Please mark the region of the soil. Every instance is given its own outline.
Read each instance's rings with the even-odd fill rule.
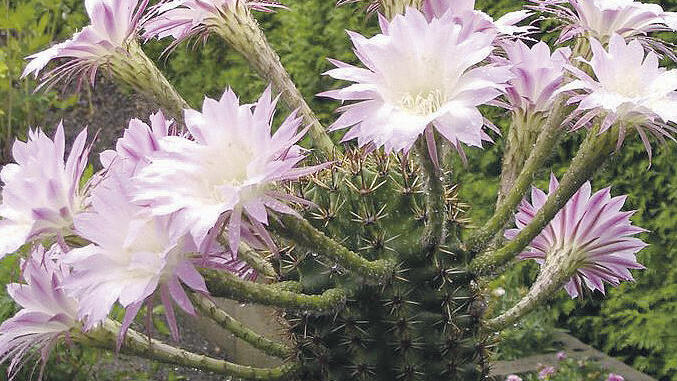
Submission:
[[[67,141],[71,142],[83,128],[87,127],[90,141],[96,136],[89,161],[98,167],[98,154],[106,149],[113,148],[116,140],[122,136],[122,132],[128,124],[130,119],[135,118],[147,121],[150,114],[158,111],[157,107],[135,94],[122,90],[113,81],[101,75],[93,89],[82,89],[80,97],[75,107],[65,110],[56,110],[46,115],[45,121],[41,125],[50,130],[63,120]],[[70,94],[73,89],[68,89],[66,93]]]

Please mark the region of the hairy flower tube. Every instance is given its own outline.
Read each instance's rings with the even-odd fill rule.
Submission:
[[[610,197],[610,188],[603,189],[592,194],[590,182],[586,182],[543,230],[529,245],[526,251],[520,254],[519,259],[532,259],[543,265],[555,264],[559,270],[572,275],[564,287],[572,298],[582,295],[584,285],[591,290],[605,291],[603,281],[617,287],[621,282],[634,280],[629,269],[644,269],[636,260],[635,254],[647,245],[644,242],[633,236],[646,230],[632,225],[630,218],[634,212],[622,212],[621,209],[627,196]],[[531,221],[549,196],[539,189],[533,188],[531,194],[531,202],[524,200],[520,205],[515,218],[516,228],[506,230],[505,237],[512,240]],[[549,190],[550,195],[557,190],[558,181],[551,175]]]
[[[33,74],[36,78],[49,62],[58,58],[68,58],[65,62],[54,69],[43,74],[41,78],[41,86],[60,81],[68,81],[77,76],[79,85],[87,79],[94,85],[95,76],[99,68],[108,64],[117,56],[126,57],[129,42],[136,38],[136,33],[142,15],[149,0],[85,0],[85,7],[91,23],[66,41],[55,45],[43,51],[27,57],[30,61],[23,72],[23,77]]]
[[[508,81],[506,92],[510,105],[516,109],[525,112],[545,112],[551,108],[557,91],[564,82],[565,65],[569,63],[572,51],[568,48],[560,48],[551,53],[550,49],[547,44],[540,42],[529,48],[522,40],[512,42],[504,42],[502,46],[507,55],[507,64],[514,77]]]
[[[258,1],[216,0],[165,0],[154,6],[150,13],[151,17],[144,23],[144,38],[151,38],[156,37],[160,39],[171,36],[176,40],[173,46],[193,36],[200,36],[205,37],[209,32],[210,28],[221,24],[223,14],[230,12],[241,3],[251,9],[270,13],[274,7],[284,7],[277,2],[264,0]]]
[[[584,36],[594,38],[606,45],[614,34],[619,34],[626,39],[637,38],[644,42],[647,47],[652,47],[664,53],[674,56],[669,47],[659,40],[648,37],[648,33],[663,31],[677,31],[677,26],[675,22],[675,12],[665,12],[660,5],[643,3],[635,0],[531,0],[535,4],[531,8],[551,14],[566,24],[561,32],[558,42],[564,42],[578,36]]]
[[[563,87],[562,90],[576,90],[581,93],[570,100],[578,103],[578,113],[583,115],[573,129],[582,127],[596,116],[604,116],[599,133],[606,131],[615,123],[619,123],[621,127],[620,145],[623,140],[625,128],[630,127],[636,128],[650,156],[651,149],[647,135],[647,131],[658,138],[669,137],[676,129],[669,124],[677,122],[677,69],[667,70],[660,67],[658,55],[650,51],[645,57],[643,46],[636,40],[626,44],[623,38],[616,34],[610,40],[607,52],[597,40],[590,40],[593,56],[589,63],[594,73],[595,78],[574,67],[569,68],[578,79]]]
[[[60,263],[63,253],[59,245],[54,245],[48,252],[40,245],[36,245],[27,259],[22,261],[22,279],[25,283],[12,283],[7,286],[8,293],[15,302],[23,308],[12,317],[4,321],[0,327],[0,362],[10,361],[7,370],[11,381],[36,349],[44,366],[51,350],[60,336],[67,335],[70,330],[79,326],[76,316],[78,304],[76,300],[68,296],[62,288],[63,282],[68,275],[68,269]]]
[[[495,30],[501,35],[508,36],[522,35],[538,29],[532,25],[522,26],[516,25],[534,13],[527,10],[521,10],[507,13],[496,20],[480,10],[475,10],[475,0],[423,0],[422,10],[428,20],[430,20],[434,17],[441,17],[447,13],[451,14],[454,21],[460,24],[469,25],[469,28],[476,31]]]
[[[12,151],[15,162],[5,165],[0,173],[0,178],[4,184],[2,188],[2,201],[0,208],[0,258],[19,249],[22,245],[35,239],[56,236],[60,241],[72,231],[73,217],[84,209],[85,205],[83,193],[80,189],[80,180],[86,165],[89,149],[86,145],[87,133],[84,129],[76,138],[64,164],[65,139],[63,126],[59,124],[53,141],[40,130],[29,131],[27,142],[15,141]]]
[[[485,121],[477,106],[490,102],[500,95],[511,75],[507,68],[496,66],[476,66],[491,54],[496,31],[477,32],[455,23],[451,12],[427,22],[423,14],[410,7],[404,15],[396,15],[391,22],[381,20],[382,33],[370,38],[349,31],[357,55],[367,68],[356,67],[336,60],[331,61],[337,68],[324,73],[332,77],[357,83],[341,89],[323,92],[319,95],[345,101],[360,101],[338,108],[342,114],[329,129],[334,130],[350,128],[343,141],[357,138],[360,147],[372,143],[377,147],[384,147],[387,152],[409,150],[417,139],[430,126],[425,136],[432,137],[432,127],[460,150],[460,143],[481,147],[483,140],[491,140],[483,130]]]
[[[271,91],[269,87],[254,105],[250,104],[240,105],[238,98],[229,88],[219,100],[206,98],[201,112],[193,110],[185,110],[186,125],[192,139],[185,137],[171,136],[160,139],[160,150],[151,156],[151,163],[139,172],[135,180],[138,185],[135,195],[136,202],[148,203],[153,213],[158,216],[179,213],[198,245],[202,244],[212,229],[221,229],[221,225],[226,225],[230,250],[237,252],[243,230],[248,237],[256,236],[270,246],[273,242],[263,226],[268,224],[268,209],[282,213],[293,214],[297,213],[285,203],[304,201],[278,190],[275,185],[314,173],[325,166],[296,167],[305,157],[304,149],[294,144],[304,136],[306,129],[298,131],[302,119],[291,113],[271,137],[271,127],[276,101],[271,99]]]

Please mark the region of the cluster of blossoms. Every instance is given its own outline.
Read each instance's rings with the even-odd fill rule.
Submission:
[[[141,36],[147,39],[155,37],[162,38],[172,35],[176,40],[173,46],[192,36],[206,36],[212,27],[223,23],[222,16],[242,5],[247,9],[269,12],[280,5],[271,1],[201,0],[163,0],[153,7],[148,6],[150,0],[85,0],[85,7],[91,23],[68,40],[53,46],[45,50],[27,57],[29,61],[21,77],[32,75],[41,80],[41,86],[50,86],[58,82],[68,82],[76,78],[79,86],[86,81],[93,85],[99,68],[108,68],[114,60],[130,61],[135,53],[130,47]],[[67,60],[48,72],[40,74],[50,61],[61,58]]]
[[[557,373],[557,369],[555,367],[551,366],[544,366],[538,373],[538,379],[541,380],[546,380],[550,379],[550,375],[551,377]]]
[[[41,346],[46,352],[54,339],[74,328],[89,330],[103,323],[116,302],[126,309],[120,340],[143,305],[151,302],[157,294],[164,305],[171,333],[178,340],[178,332],[173,304],[189,314],[196,314],[184,286],[192,292],[209,294],[199,269],[213,269],[230,272],[248,280],[256,277],[254,270],[236,257],[241,240],[255,248],[275,250],[275,245],[266,230],[269,210],[281,213],[296,214],[288,203],[305,201],[279,191],[277,185],[314,173],[324,166],[298,167],[307,152],[295,143],[304,136],[306,129],[299,129],[301,121],[293,112],[271,136],[271,126],[276,103],[267,89],[256,104],[242,104],[229,88],[220,100],[205,99],[202,112],[185,109],[186,133],[181,134],[161,112],[151,116],[149,125],[137,119],[132,120],[114,149],[101,153],[102,170],[89,179],[86,187],[79,188],[87,161],[86,130],[78,136],[64,164],[64,128],[59,125],[54,141],[40,131],[30,133],[28,143],[16,141],[13,151],[16,163],[3,167],[2,240],[3,255],[15,251],[24,244],[34,242],[23,276],[27,284],[10,286],[10,294],[24,309],[0,328],[0,354],[12,359],[11,369],[18,368],[23,355],[33,346]],[[39,242],[52,239],[58,241],[46,255]],[[47,324],[45,329],[34,329],[38,324]]]
[[[0,327],[1,360],[12,358],[10,370],[20,367],[23,355],[35,345],[43,348],[43,357],[54,339],[74,328],[89,330],[104,321],[116,302],[126,309],[121,338],[143,305],[160,296],[173,336],[178,337],[173,304],[190,314],[196,314],[186,291],[209,294],[200,269],[216,269],[252,279],[257,274],[236,257],[241,244],[277,251],[275,242],[266,229],[271,213],[296,214],[290,204],[307,202],[280,190],[279,185],[315,173],[328,165],[299,166],[308,152],[297,144],[306,132],[295,112],[286,118],[273,134],[271,128],[276,102],[269,87],[255,104],[242,104],[230,89],[218,100],[206,98],[201,111],[187,109],[184,113],[185,132],[160,112],[150,117],[150,124],[133,119],[114,149],[101,153],[101,171],[80,187],[89,151],[86,130],[78,135],[64,163],[65,137],[60,125],[53,140],[40,131],[30,131],[27,143],[17,141],[12,149],[15,162],[2,168],[2,203],[0,207],[0,256],[14,252],[27,243],[32,251],[23,268],[24,284],[10,286],[10,294],[24,309]],[[589,38],[591,57],[577,57],[568,46],[551,51],[543,42],[530,47],[520,38],[534,31],[534,27],[516,25],[533,15],[524,9],[495,20],[474,8],[474,1],[426,0],[422,10],[411,8],[389,20],[380,15],[381,33],[371,37],[348,32],[363,68],[336,60],[326,75],[354,83],[319,95],[349,102],[338,109],[341,114],[329,130],[349,129],[342,141],[357,140],[357,145],[393,152],[409,152],[422,135],[432,159],[438,166],[436,134],[463,154],[463,145],[479,147],[491,139],[485,128],[500,132],[480,111],[481,106],[494,105],[526,113],[547,113],[560,94],[578,106],[572,130],[600,123],[599,134],[618,126],[620,143],[630,127],[643,139],[650,154],[648,135],[671,137],[677,117],[677,71],[658,67],[662,45],[643,38],[647,33],[675,28],[675,15],[635,1],[600,0],[540,1],[532,8],[566,16],[561,43],[579,35]],[[237,1],[177,0],[161,2],[143,17],[148,1],[118,0],[85,0],[92,24],[65,42],[30,57],[24,75],[40,73],[53,58],[70,59],[42,76],[43,85],[75,76],[93,81],[98,68],[119,56],[142,34],[145,38],[171,36],[178,41],[207,32]],[[640,269],[634,255],[646,245],[634,235],[644,230],[630,225],[631,212],[621,212],[625,197],[611,197],[609,188],[593,193],[588,182],[573,197],[520,257],[545,263],[566,253],[572,276],[564,288],[573,297],[583,294],[583,286],[604,292],[604,281],[613,285],[633,278],[628,269]],[[516,216],[517,228],[506,232],[511,239],[532,220],[547,198],[545,193],[534,188],[530,202],[523,201]],[[249,9],[267,11],[278,5],[266,2],[244,2]],[[590,66],[592,75],[577,67],[581,62]],[[56,242],[47,253],[40,244]],[[553,176],[549,193],[559,186]],[[644,53],[651,45],[659,51]]]

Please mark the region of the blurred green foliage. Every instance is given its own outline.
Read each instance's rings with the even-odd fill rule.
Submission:
[[[55,91],[51,91],[35,93],[36,82],[30,79],[25,80],[19,79],[25,65],[25,56],[43,48],[53,40],[65,38],[71,34],[86,21],[86,17],[80,10],[80,0],[27,0],[17,1],[1,0],[2,4],[0,15],[0,99],[4,99],[0,106],[0,149],[2,149],[2,158],[7,158],[15,137],[24,135],[29,126],[34,127],[41,123],[45,113],[54,108],[63,109],[73,106],[77,100],[77,95],[62,97]]]
[[[549,349],[555,321],[586,341],[665,381],[677,381],[677,247],[677,177],[674,162],[677,152],[674,142],[657,149],[651,168],[640,141],[627,141],[621,151],[592,181],[596,189],[611,185],[614,195],[629,193],[627,208],[638,210],[633,219],[636,224],[651,231],[642,237],[651,245],[637,256],[648,270],[634,272],[638,282],[609,290],[607,297],[597,294],[572,302],[562,290],[555,300],[521,322],[519,327],[503,334],[504,343],[497,351],[500,358],[514,358]],[[0,19],[0,100],[0,144],[5,154],[14,136],[22,136],[28,126],[38,125],[43,114],[51,109],[74,105],[75,97],[59,97],[54,91],[34,93],[35,81],[18,79],[24,64],[23,57],[44,47],[52,40],[62,40],[86,23],[81,0],[0,0],[4,2]],[[344,85],[320,74],[330,67],[327,56],[356,63],[345,29],[372,35],[378,30],[375,16],[366,18],[360,4],[335,8],[332,0],[291,0],[286,3],[290,9],[271,14],[257,15],[269,39],[300,89],[324,123],[331,123],[338,103],[317,98],[314,93]],[[204,96],[217,97],[227,85],[232,87],[244,101],[253,101],[266,85],[247,66],[243,59],[216,38],[210,38],[202,47],[184,43],[169,55],[160,57],[167,41],[153,41],[146,45],[148,53],[157,59],[161,68],[193,106],[199,106]],[[490,216],[495,202],[503,140],[499,138],[483,150],[467,149],[469,160],[467,167],[455,161],[463,199],[474,201],[470,216],[479,225]],[[535,277],[538,268],[532,263],[520,263],[490,286],[506,288],[506,294],[494,300],[494,313],[507,308],[521,296]],[[100,361],[98,352],[84,354],[76,348],[57,352],[59,356],[71,356],[82,363],[64,361],[48,366],[49,380],[81,379],[89,364]],[[551,169],[558,177],[562,175],[580,140],[580,135],[571,135],[562,143],[549,164],[539,173],[537,185],[544,187]],[[497,17],[520,6],[519,0],[477,0],[478,7]],[[16,278],[16,264],[6,258],[0,267],[0,280],[3,284]],[[14,309],[4,293],[0,293],[0,319],[10,316]],[[487,116],[502,127],[506,127],[506,113],[487,109]],[[677,9],[677,0],[661,1],[665,9]],[[675,41],[675,34],[663,34],[665,38]]]

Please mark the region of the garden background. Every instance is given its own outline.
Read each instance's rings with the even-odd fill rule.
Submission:
[[[553,334],[558,330],[567,330],[580,339],[663,381],[677,381],[677,206],[677,145],[671,142],[656,149],[651,166],[641,141],[626,141],[626,147],[593,180],[594,189],[612,185],[613,194],[629,193],[627,207],[638,210],[633,219],[634,223],[651,231],[641,237],[651,245],[639,253],[638,258],[648,269],[634,272],[637,281],[608,289],[607,295],[595,294],[573,302],[562,290],[557,298],[531,315],[517,327],[506,332],[503,343],[495,349],[495,359],[510,359],[553,350]],[[0,163],[10,162],[11,145],[16,137],[24,139],[28,127],[42,127],[51,132],[62,118],[72,139],[75,131],[88,124],[91,133],[99,131],[95,154],[111,144],[132,117],[145,118],[156,108],[133,95],[130,90],[115,85],[102,75],[94,89],[83,89],[79,94],[70,88],[34,93],[36,82],[18,78],[25,64],[24,57],[68,36],[88,23],[82,0],[0,0]],[[316,93],[340,85],[335,81],[319,75],[330,67],[325,57],[333,57],[349,62],[355,62],[345,28],[372,36],[377,30],[375,17],[365,18],[362,5],[352,4],[336,9],[333,0],[286,0],[289,10],[257,15],[268,38],[303,94],[325,125],[333,120],[336,103],[314,97]],[[199,106],[204,95],[217,98],[228,85],[245,101],[253,101],[266,86],[239,55],[218,39],[209,39],[204,47],[182,44],[168,57],[159,58],[167,42],[151,42],[144,47],[192,106]],[[476,225],[490,217],[495,202],[503,141],[499,139],[494,145],[487,145],[484,150],[468,149],[469,165],[456,164],[463,198],[474,203],[468,215]],[[65,346],[54,353],[46,371],[46,380],[135,379],[156,379],[161,372],[163,379],[181,379],[183,373],[153,365],[134,372],[115,370],[96,373],[99,364],[110,356],[97,351]],[[531,263],[519,263],[505,276],[489,285],[499,306],[509,306],[525,294],[538,269]],[[578,142],[576,137],[569,137],[552,156],[553,170],[559,177]],[[497,17],[522,5],[517,0],[478,0],[477,7]],[[16,259],[8,256],[0,264],[0,283],[5,284],[18,279]],[[5,293],[3,285],[0,295],[0,321],[12,316],[15,307]],[[487,109],[491,119],[506,129],[505,115],[497,110]],[[655,1],[668,10],[677,10],[677,0]],[[543,169],[539,175],[541,187],[546,184],[550,169]],[[665,34],[664,38],[677,42],[674,34]],[[96,164],[96,155],[89,160]],[[30,377],[30,366],[25,376]]]

